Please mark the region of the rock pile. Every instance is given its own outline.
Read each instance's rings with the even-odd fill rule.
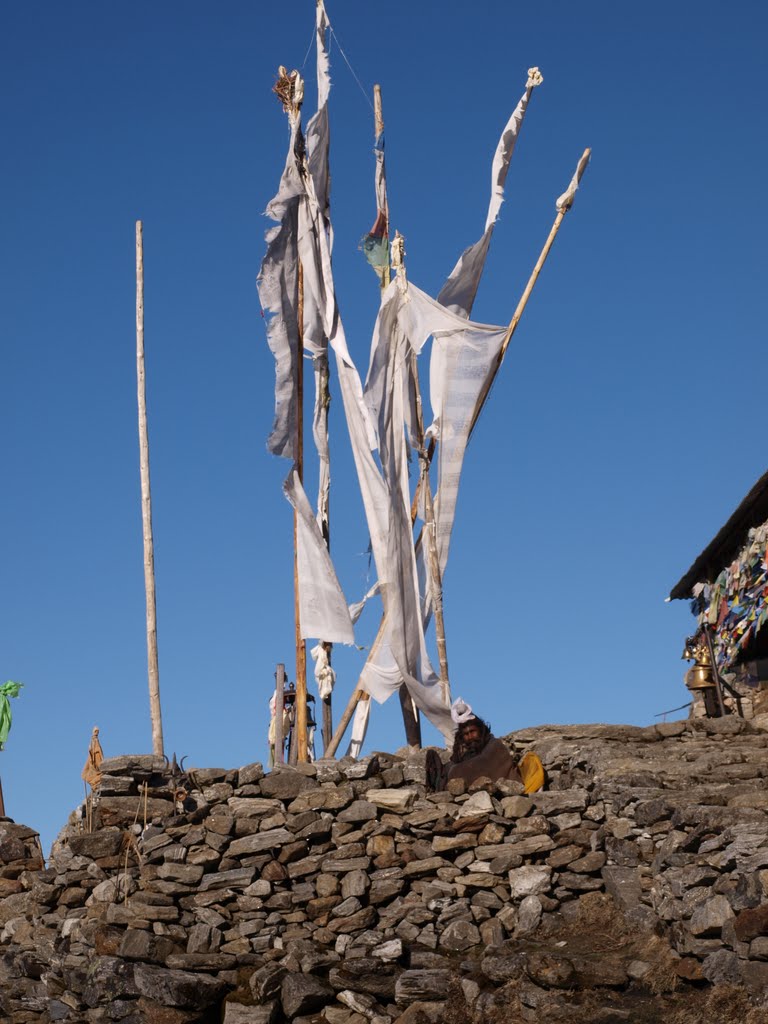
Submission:
[[[548,1007],[567,1005],[588,989],[623,994],[649,985],[655,969],[633,937],[598,956],[590,942],[590,921],[612,901],[621,911],[625,935],[654,937],[645,949],[662,948],[673,985],[737,984],[759,1000],[768,989],[768,818],[766,734],[739,719],[725,718],[640,728],[613,726],[539,727],[507,737],[513,748],[535,748],[547,767],[548,789],[529,798],[516,783],[483,781],[437,794],[426,794],[423,755],[405,758],[380,753],[361,761],[330,761],[265,773],[260,765],[170,774],[165,763],[147,755],[105,760],[101,786],[86,819],[71,819],[44,868],[34,830],[0,820],[0,1015],[13,1024],[53,1021],[260,1024],[365,1024],[415,1024],[463,1011],[466,1020],[488,1018],[513,990],[522,1019],[544,1019]]]

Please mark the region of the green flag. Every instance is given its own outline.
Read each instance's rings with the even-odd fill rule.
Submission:
[[[23,684],[18,682],[8,681],[0,687],[0,751],[3,750],[6,741],[11,727],[12,719],[12,715],[9,697],[18,697],[21,688]]]

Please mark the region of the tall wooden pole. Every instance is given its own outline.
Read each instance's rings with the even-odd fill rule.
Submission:
[[[296,677],[296,690],[294,727],[297,732],[297,758],[299,762],[308,762],[306,652],[306,644],[301,634],[300,609],[300,585],[298,571],[298,512],[294,509],[294,579],[295,613]],[[303,483],[303,287],[303,268],[299,262],[298,273],[298,304],[297,323],[298,333],[296,377],[297,390],[296,397],[296,441],[295,466],[299,481]]]
[[[144,292],[143,269],[143,236],[142,221],[136,221],[136,282],[137,385],[141,488],[146,606],[146,623],[148,662],[148,674],[153,753],[159,756],[164,755],[159,682],[155,583],[148,440],[144,352]]]
[[[470,436],[476,427],[480,414],[503,361],[504,356],[556,237],[565,216],[571,207],[572,201],[563,206],[557,213],[551,229],[508,326],[494,370],[481,393],[471,425]],[[353,692],[334,736],[328,757],[333,755],[343,739],[343,734],[364,691],[358,688]],[[383,617],[375,640],[368,655],[368,661],[372,660],[385,629],[386,618]],[[591,148],[586,148],[580,160],[577,169],[577,179],[580,181],[591,155]],[[414,518],[417,502],[415,498],[411,513]],[[430,460],[435,450],[431,445],[428,454]],[[421,535],[416,540],[417,546],[421,541]]]
[[[566,213],[570,210],[573,199],[558,210],[548,236],[534,267],[506,331],[495,366],[480,395],[470,429],[470,437],[476,425],[483,407],[497,375],[512,337],[517,327],[541,271],[548,256]],[[591,148],[586,148],[577,166],[577,180],[580,181],[591,155]]]
[[[435,624],[435,631],[440,670],[440,682],[444,703],[450,708],[450,692],[443,606],[443,595],[432,490],[429,476],[430,464],[430,457],[424,445],[424,424],[416,353],[411,350],[410,357],[411,372],[416,401],[416,426],[421,468],[420,482],[424,499],[424,518],[427,542],[426,559],[429,585]]]

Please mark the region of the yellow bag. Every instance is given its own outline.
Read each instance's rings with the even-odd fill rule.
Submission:
[[[541,760],[533,751],[528,751],[520,760],[518,767],[524,786],[524,792],[527,794],[536,792],[543,788],[545,781],[545,774],[543,765]]]

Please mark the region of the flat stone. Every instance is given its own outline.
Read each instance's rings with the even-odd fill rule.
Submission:
[[[257,817],[283,810],[283,804],[280,800],[262,797],[242,797],[232,796],[227,801],[227,805],[231,812],[239,818]]]
[[[111,826],[130,827],[138,820],[143,822],[146,810],[147,821],[157,818],[162,819],[168,817],[174,813],[174,805],[170,799],[159,799],[153,796],[145,802],[143,797],[137,796],[122,796],[106,797],[100,800],[96,812],[99,824],[102,828]]]
[[[104,830],[94,833],[68,837],[67,845],[74,854],[94,859],[116,855],[122,847],[125,835],[123,831],[113,831]]]
[[[357,870],[367,871],[370,867],[371,861],[369,857],[353,857],[342,859],[326,857],[328,858],[321,858],[320,863],[324,872],[329,873],[335,873],[339,874]]]
[[[375,804],[366,800],[356,800],[338,814],[338,820],[351,823],[363,822],[376,819],[377,815],[377,808]]]
[[[371,951],[371,955],[385,961],[396,961],[403,955],[403,945],[401,939],[392,939],[374,947]]]
[[[497,984],[502,984],[520,977],[523,972],[527,957],[521,953],[501,953],[484,957],[480,963],[480,972],[491,981]]]
[[[587,807],[588,791],[578,788],[566,790],[540,792],[532,795],[531,799],[539,812],[547,815],[569,811],[582,811]]]
[[[502,801],[502,813],[505,818],[523,818],[534,809],[534,802],[528,797],[505,797]]]
[[[415,788],[401,788],[371,789],[366,791],[365,796],[366,800],[379,808],[397,813],[404,813],[408,812],[419,794]]]
[[[254,868],[250,867],[223,871],[206,875],[202,879],[199,886],[199,892],[205,892],[211,890],[227,888],[243,889],[253,881],[256,872]]]
[[[552,869],[547,866],[525,866],[510,870],[509,881],[512,898],[522,898],[529,895],[535,895],[547,892],[551,886]]]
[[[742,981],[738,956],[732,951],[724,949],[719,949],[706,956],[701,965],[702,974],[711,984],[718,985],[726,984],[737,985]]]
[[[568,866],[571,872],[590,874],[598,871],[605,865],[606,859],[605,853],[601,851],[592,851],[584,856],[569,863]]]
[[[626,910],[632,910],[640,906],[642,893],[639,875],[636,868],[613,866],[604,866],[600,872],[607,892]]]
[[[338,786],[324,786],[319,788],[304,790],[287,806],[290,814],[298,814],[308,810],[325,810],[332,811],[339,810],[349,805],[354,799],[354,792],[349,784]]]
[[[265,776],[260,782],[260,789],[265,796],[277,798],[283,800],[292,800],[305,790],[319,787],[316,779],[302,773],[301,771],[286,768],[281,770],[274,770]]]
[[[537,895],[529,895],[524,897],[520,904],[518,911],[518,920],[514,935],[526,935],[532,933],[539,925],[541,921],[543,910],[542,902]]]
[[[158,866],[157,873],[159,878],[182,883],[186,885],[192,886],[197,884],[203,876],[204,870],[202,865],[167,862]]]
[[[283,979],[281,985],[281,1001],[283,1009],[288,1018],[293,1018],[301,1014],[309,1014],[334,1001],[334,992],[328,983],[315,976],[303,974],[289,973]]]
[[[418,1001],[438,1000],[446,994],[450,980],[450,972],[446,970],[406,970],[398,978],[395,985],[395,1001],[402,1006]]]
[[[238,769],[238,786],[240,787],[253,784],[260,781],[264,776],[264,771],[262,763],[255,762],[250,764],[243,766]]]
[[[440,935],[438,943],[441,948],[456,952],[463,952],[481,943],[481,938],[479,930],[472,922],[464,920],[456,920],[449,923]]]
[[[279,1017],[279,1009],[277,1001],[271,1001],[260,1006],[249,1006],[228,1001],[224,1005],[224,1014],[222,1024],[276,1024]]]
[[[235,840],[230,844],[227,852],[229,856],[240,857],[276,849],[294,841],[296,836],[285,828],[281,827],[260,832]]]
[[[555,847],[555,843],[551,837],[547,835],[533,835],[510,844],[512,850],[519,856],[526,857],[551,850]]]
[[[204,974],[173,970],[141,964],[136,964],[134,973],[135,983],[139,993],[163,1005],[201,1011],[219,1000],[226,990],[226,984],[222,981],[210,977]]]
[[[768,903],[757,907],[744,910],[737,915],[734,924],[734,931],[739,941],[746,942],[763,935],[768,935]]]
[[[167,772],[168,766],[165,758],[152,754],[144,755],[124,755],[103,759],[99,769],[102,775],[130,776],[136,774],[145,775]]]
[[[406,878],[418,877],[424,875],[434,873],[440,868],[448,866],[449,862],[441,857],[429,857],[419,860],[414,860],[404,866],[403,873]]]
[[[707,936],[719,933],[726,922],[735,915],[726,897],[722,895],[717,895],[696,908],[691,917],[688,927],[692,934],[696,936]]]
[[[494,809],[493,801],[489,793],[482,791],[478,791],[471,795],[464,803],[459,806],[458,818],[466,818],[489,813],[493,813]]]

